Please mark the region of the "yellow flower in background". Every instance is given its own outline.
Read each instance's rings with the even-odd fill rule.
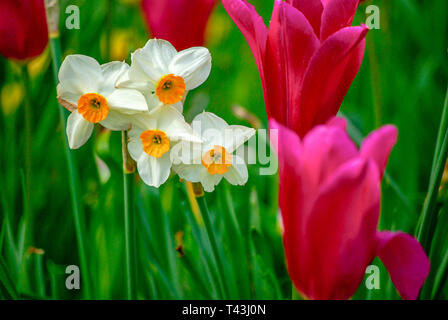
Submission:
[[[1,94],[1,105],[2,111],[5,116],[13,114],[22,103],[24,96],[24,90],[22,85],[15,82],[11,82],[2,87]]]
[[[103,34],[101,39],[100,46],[101,52],[103,56],[109,56],[111,60],[120,61],[126,60],[129,55],[131,50],[136,47],[136,43],[135,34],[131,30],[123,29],[115,29],[111,31],[110,50],[107,55],[107,47],[106,34]],[[136,42],[141,43],[140,40]]]
[[[28,71],[31,78],[33,78],[40,74],[45,70],[47,69],[50,63],[50,54],[49,47],[47,47],[42,54],[37,57],[36,58],[31,60],[28,64]]]

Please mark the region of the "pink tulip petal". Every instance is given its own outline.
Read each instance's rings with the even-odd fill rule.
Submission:
[[[265,87],[264,83],[263,62],[265,51],[267,35],[267,28],[262,18],[259,16],[254,7],[245,0],[222,0],[224,8],[242,33],[249,45],[253,54],[261,76],[263,85],[263,89]]]
[[[380,194],[377,171],[373,162],[364,160],[358,157],[342,165],[327,182],[322,186],[316,199],[305,230],[310,250],[306,259],[308,263],[308,269],[306,274],[309,283],[308,296],[314,299],[348,299],[354,294],[364,276],[365,269],[375,255],[375,235],[379,212]]]
[[[318,36],[320,35],[321,17],[323,9],[323,6],[320,0],[287,0],[286,2],[290,4],[303,13],[309,22],[312,26],[316,35]]]
[[[183,50],[195,46],[200,46],[204,45],[204,38],[206,26],[211,13],[216,3],[216,0],[172,0],[168,1],[152,0],[143,0],[141,4],[148,25],[152,36],[158,38],[166,40],[172,43],[177,50]]]
[[[291,277],[296,285],[300,288],[305,285],[306,281],[301,281],[305,278],[298,276],[305,274],[303,267],[305,266],[302,262],[304,258],[305,241],[303,241],[303,234],[298,231],[297,227],[306,224],[303,220],[305,216],[303,213],[306,209],[303,207],[308,204],[300,199],[305,199],[304,190],[304,184],[301,178],[301,158],[302,148],[300,140],[296,133],[271,118],[269,121],[271,143],[277,152],[279,163],[279,206],[281,211],[284,229],[283,236],[283,241],[288,262]],[[277,130],[277,137],[273,134],[272,130]]]
[[[335,116],[334,116],[327,121],[326,125],[330,126],[334,126],[339,128],[343,130],[344,131],[346,131],[347,123],[346,119],[341,117]]]
[[[294,211],[298,206],[295,204],[287,209],[285,205],[291,204],[290,200],[295,198],[294,194],[298,189],[296,185],[300,179],[298,173],[301,166],[300,162],[302,150],[302,146],[299,136],[272,118],[269,121],[271,146],[276,150],[279,162],[279,177],[280,183],[279,200],[282,211],[284,225],[287,227],[292,225],[287,214],[290,210]],[[297,218],[297,215],[292,215],[291,219]],[[276,134],[273,133],[275,129]]]
[[[339,109],[343,99],[348,90],[360,67],[364,53],[365,41],[364,39],[368,29],[365,25],[358,27],[347,27],[340,30],[329,37],[311,59],[309,66],[305,74],[302,86],[300,100],[300,108],[301,120],[293,127],[301,137],[313,127],[318,124],[325,123],[330,117],[335,115]]]
[[[266,48],[265,69],[265,73],[266,85],[269,89],[269,97],[270,115],[282,123],[288,125],[299,121],[298,102],[299,92],[304,74],[311,58],[320,45],[320,43],[308,21],[302,13],[290,5],[282,1],[276,0],[269,28]]]
[[[358,151],[356,146],[345,132],[338,127],[334,126],[322,126],[316,127],[306,135],[303,141],[303,169],[308,177],[307,188],[311,194],[314,194],[318,188],[323,184],[328,177],[332,176],[337,169],[346,162],[358,156]]]
[[[361,149],[361,156],[366,159],[372,159],[377,164],[381,177],[384,173],[388,160],[391,151],[397,141],[398,131],[395,126],[390,125],[386,125],[377,130],[373,132],[363,141]]]
[[[420,290],[430,271],[430,262],[422,247],[414,237],[402,232],[377,232],[377,254],[388,270],[391,277],[392,281],[403,299],[412,300],[417,299]]]
[[[331,0],[325,7],[322,14],[322,20],[321,24],[320,37],[321,41],[326,40],[330,35],[343,28],[351,25],[358,6],[359,0]]]

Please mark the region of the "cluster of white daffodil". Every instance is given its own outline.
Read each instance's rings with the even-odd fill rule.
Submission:
[[[254,129],[241,126],[229,126],[224,120],[209,112],[203,112],[194,119],[191,126],[186,122],[182,113],[184,100],[187,92],[199,86],[208,78],[211,68],[211,57],[209,51],[203,47],[190,48],[179,52],[167,41],[151,38],[144,47],[135,51],[131,57],[131,67],[124,62],[115,61],[101,65],[93,58],[81,55],[68,55],[60,67],[58,88],[58,101],[72,113],[68,118],[66,130],[70,148],[75,149],[81,147],[91,136],[95,122],[111,130],[128,131],[128,151],[137,164],[138,171],[143,181],[148,185],[158,187],[168,179],[172,169],[182,178],[191,182],[200,182],[208,193],[224,178],[234,185],[244,185],[248,178],[247,167],[243,160],[235,154],[236,149],[241,146],[255,133]]]

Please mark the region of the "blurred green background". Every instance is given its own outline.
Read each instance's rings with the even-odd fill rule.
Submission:
[[[217,275],[211,261],[211,252],[202,221],[184,183],[174,176],[159,189],[148,187],[136,178],[137,297],[144,299],[290,299],[292,291],[284,260],[277,202],[277,176],[259,176],[259,165],[249,167],[249,182],[242,188],[222,182],[214,193],[206,195],[225,268],[224,274]],[[341,113],[351,121],[350,132],[357,141],[382,124],[391,123],[399,128],[399,140],[391,156],[384,182],[380,229],[399,230],[414,233],[426,191],[448,77],[448,2],[444,0],[423,1],[413,0],[379,0],[365,2],[358,10],[354,24],[365,23],[367,16],[365,7],[373,3],[380,8],[381,20],[380,30],[372,30],[367,34],[366,52],[361,69],[343,103]],[[0,298],[86,298],[82,289],[69,291],[65,287],[65,266],[79,264],[63,144],[63,129],[60,124],[49,47],[43,54],[28,65],[32,83],[32,168],[30,202],[24,201],[24,124],[23,103],[24,92],[19,66],[0,57],[1,114],[0,119],[0,251]],[[125,298],[125,270],[122,185],[121,134],[96,128],[93,139],[74,153],[80,178],[86,239],[88,270],[81,273],[81,289],[85,280],[91,283],[93,299]],[[207,31],[207,45],[213,57],[212,73],[205,84],[188,94],[185,109],[187,121],[205,108],[234,124],[267,126],[260,78],[248,45],[220,3],[211,16]],[[77,53],[92,56],[102,64],[111,60],[129,60],[130,52],[144,45],[149,36],[138,1],[60,1],[62,55]],[[354,298],[399,298],[381,262],[375,259],[381,271],[381,289],[367,291],[363,282]],[[446,217],[440,220],[431,259],[434,266],[439,264],[448,249],[446,233],[448,222]],[[79,5],[81,22],[79,31],[65,29],[65,8],[71,4]],[[252,0],[267,24],[272,11],[273,1]],[[448,299],[448,282],[438,297]],[[441,191],[440,204],[446,197]],[[426,286],[431,287],[432,273]],[[429,295],[424,289],[421,297]],[[27,205],[30,215],[24,214]]]

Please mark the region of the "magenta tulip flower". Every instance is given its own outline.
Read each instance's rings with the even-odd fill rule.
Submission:
[[[48,34],[45,10],[43,0],[23,0],[19,1],[5,0],[0,0],[0,54],[9,59],[24,60],[35,57],[41,54],[45,48],[48,42]]]
[[[284,228],[283,241],[289,274],[297,290],[309,299],[348,299],[354,294],[364,277],[366,268],[376,256],[380,258],[388,270],[394,284],[403,299],[416,299],[430,269],[429,260],[420,244],[411,235],[401,232],[377,231],[380,209],[380,182],[390,153],[397,139],[397,129],[393,126],[385,126],[369,135],[364,141],[359,152],[345,131],[345,121],[340,118],[334,118],[326,125],[316,126],[302,139],[294,132],[274,120],[270,120],[271,129],[278,129],[278,142],[271,136],[278,153],[280,177],[279,202]]]
[[[350,27],[358,5],[359,0],[287,0],[286,2],[275,0],[271,21],[268,29],[252,5],[248,4],[246,0],[223,0],[223,6],[245,37],[252,51],[260,73],[268,118],[274,118],[282,124],[292,129],[302,137],[314,126],[325,122],[337,113],[344,97],[347,92],[361,65],[365,46],[365,36],[368,30],[365,25],[354,27]]]
[[[217,0],[143,0],[142,7],[148,26],[153,37],[163,39],[172,43],[178,51],[192,47],[204,45],[204,38],[206,26],[211,13]]]

